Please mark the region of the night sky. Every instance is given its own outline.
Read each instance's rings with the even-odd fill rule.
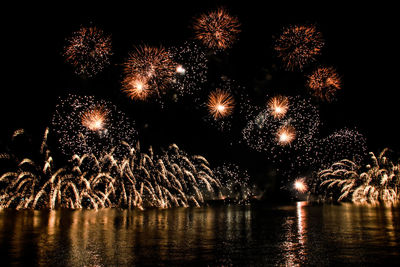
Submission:
[[[240,132],[234,130],[228,135],[219,132],[207,124],[195,113],[187,112],[186,103],[172,104],[165,109],[160,109],[157,105],[134,103],[121,92],[122,64],[134,45],[146,44],[168,46],[194,37],[191,27],[193,17],[220,6],[224,6],[241,21],[242,29],[239,40],[218,62],[211,59],[209,73],[211,79],[224,75],[243,85],[251,96],[257,99],[268,93],[295,90],[306,94],[304,74],[313,68],[306,68],[303,73],[286,72],[279,67],[279,62],[272,49],[273,37],[278,35],[283,27],[292,24],[313,23],[321,31],[325,40],[325,45],[316,64],[334,66],[342,78],[343,87],[334,103],[320,103],[322,127],[321,132],[322,136],[344,127],[355,128],[366,136],[369,150],[377,152],[386,147],[400,152],[400,142],[398,136],[398,105],[396,75],[398,49],[394,40],[398,31],[392,6],[360,6],[351,8],[347,6],[292,6],[288,3],[262,6],[248,1],[238,4],[220,1],[207,1],[176,3],[167,2],[163,4],[141,1],[139,5],[101,6],[100,1],[94,5],[68,4],[58,7],[17,5],[3,11],[9,15],[2,18],[3,65],[6,69],[3,73],[0,118],[2,130],[0,136],[1,149],[15,129],[23,128],[39,140],[49,123],[59,96],[64,96],[69,93],[93,95],[110,100],[135,121],[141,142],[146,146],[165,147],[174,142],[189,152],[205,155],[212,163],[226,160],[249,163],[250,167],[256,168],[268,163],[263,156],[235,143]],[[111,34],[114,54],[110,65],[99,75],[91,79],[83,79],[75,75],[71,67],[65,63],[61,54],[67,37],[82,26],[94,25]],[[266,73],[272,73],[272,80],[266,80]]]

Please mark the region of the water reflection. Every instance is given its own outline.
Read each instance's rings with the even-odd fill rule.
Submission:
[[[113,209],[94,211],[71,211],[67,210],[51,211],[0,211],[0,251],[6,264],[31,265],[33,261],[38,265],[98,266],[119,265],[175,265],[188,264],[206,266],[282,265],[286,266],[309,265],[326,265],[348,263],[390,263],[399,261],[400,218],[398,209],[391,207],[367,207],[345,204],[338,206],[311,206],[304,202],[299,202],[294,205],[273,207],[230,206],[197,208],[182,208],[167,210],[130,211]]]

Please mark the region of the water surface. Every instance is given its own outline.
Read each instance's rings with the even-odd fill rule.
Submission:
[[[280,206],[219,206],[199,208],[180,208],[165,210],[132,211],[113,209],[94,211],[85,210],[31,211],[0,211],[0,239],[1,265],[88,266],[138,265],[143,266],[165,265],[220,266],[271,266],[282,265],[286,266],[305,265],[321,266],[336,265],[400,265],[400,207],[367,207],[350,204],[334,205],[309,205],[305,202],[299,202],[292,205]]]

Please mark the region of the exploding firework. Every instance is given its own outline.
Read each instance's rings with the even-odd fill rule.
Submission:
[[[316,161],[314,147],[317,139],[316,136],[319,130],[319,116],[317,107],[312,104],[311,100],[296,96],[297,97],[287,96],[287,102],[291,103],[284,116],[276,116],[274,110],[269,107],[259,110],[250,118],[242,132],[243,141],[251,148],[257,151],[265,153],[272,162],[289,164],[291,170],[298,170],[302,167],[313,165]],[[274,102],[272,97],[269,102]]]
[[[63,54],[67,62],[73,66],[76,74],[81,75],[86,75],[91,77],[102,71],[110,62],[110,56],[112,55],[111,46],[111,37],[104,34],[102,30],[95,27],[83,27],[78,31],[73,33],[72,37],[68,39]]]
[[[155,154],[150,146],[147,153],[142,152],[138,143],[134,148],[125,142],[121,142],[125,149],[124,157],[118,160],[113,153],[114,149],[97,158],[94,154],[73,155],[69,161],[71,165],[60,168],[56,168],[46,143],[49,131],[47,130],[40,150],[45,161],[37,163],[33,160],[27,158],[19,159],[15,157],[1,157],[7,160],[11,158],[16,162],[16,170],[4,173],[0,177],[2,184],[0,191],[0,207],[4,208],[27,209],[38,209],[45,208],[49,209],[66,208],[76,209],[85,208],[91,208],[95,209],[112,207],[144,209],[150,207],[156,207],[161,208],[199,206],[203,205],[207,200],[218,199],[225,197],[233,198],[240,203],[246,201],[249,196],[247,184],[248,176],[237,176],[239,172],[232,176],[232,171],[224,169],[218,171],[218,175],[224,178],[225,189],[219,179],[210,168],[207,160],[201,155],[189,156],[174,143],[165,151],[160,154]]]
[[[277,40],[274,48],[277,53],[279,58],[281,58],[285,68],[288,70],[302,69],[305,65],[315,60],[316,56],[320,55],[324,42],[322,38],[322,34],[312,25],[308,26],[304,25],[297,25],[295,26],[291,26],[285,29],[284,30]]]
[[[296,132],[295,128],[289,125],[283,125],[278,131],[276,135],[278,144],[282,146],[290,145],[295,139],[296,137]]]
[[[321,67],[316,69],[312,74],[308,76],[307,86],[311,91],[313,95],[323,100],[330,101],[335,97],[336,91],[341,89],[341,81],[339,76],[334,68],[330,67]]]
[[[217,120],[221,118],[226,117],[232,114],[234,107],[235,103],[233,97],[229,92],[218,89],[209,94],[207,105],[209,112],[213,117],[216,121]]]
[[[279,119],[283,118],[288,110],[289,106],[289,102],[287,97],[283,96],[275,96],[277,97],[272,97],[268,102],[268,106],[271,111],[271,114],[275,117],[273,118]]]
[[[379,201],[386,203],[397,203],[400,199],[400,194],[398,193],[400,189],[400,163],[395,164],[387,158],[386,153],[388,150],[384,149],[377,158],[372,152],[370,152],[372,163],[365,166],[366,171],[361,171],[361,166],[350,160],[344,159],[331,165],[330,168],[323,170],[319,173],[320,187],[325,190],[325,194],[336,187],[340,189],[337,201],[349,199],[356,203],[376,203]]]
[[[125,76],[123,83],[123,91],[127,93],[131,98],[138,99],[143,99],[150,95],[155,95],[160,97],[163,92],[172,81],[174,76],[175,76],[177,64],[173,62],[170,53],[163,48],[151,47],[146,45],[137,47],[134,52],[130,53],[129,57],[125,64],[124,72]]]
[[[294,187],[298,192],[303,193],[307,191],[308,189],[306,184],[304,180],[305,179],[296,179],[294,183]]]
[[[122,139],[132,143],[137,138],[137,134],[134,128],[134,124],[120,111],[112,103],[102,100],[98,100],[90,96],[80,96],[70,95],[64,99],[60,99],[60,103],[56,107],[56,111],[52,119],[52,125],[51,130],[54,131],[60,147],[64,154],[69,155],[86,153],[99,155],[104,151],[109,151],[112,147],[116,147],[117,151]]]
[[[123,82],[123,89],[122,89],[127,95],[129,97],[134,100],[143,100],[147,99],[152,92],[147,82],[147,78],[145,78],[138,76],[126,76]]]
[[[99,131],[104,129],[107,118],[108,111],[102,106],[99,106],[84,112],[81,117],[82,125],[86,127],[88,129],[92,131]]]
[[[240,32],[240,24],[237,18],[232,16],[225,10],[225,9],[221,8],[214,11],[204,14],[197,18],[193,26],[194,32],[195,30],[196,39],[200,40],[203,44],[212,49],[218,49],[223,50],[228,48],[232,46],[237,39]]]

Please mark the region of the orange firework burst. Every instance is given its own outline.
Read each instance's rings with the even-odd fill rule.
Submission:
[[[320,99],[330,101],[334,98],[336,91],[341,89],[341,80],[335,69],[331,67],[321,67],[316,69],[312,74],[308,76],[308,80],[307,85],[312,91],[313,95],[320,98]]]
[[[298,192],[302,193],[306,192],[308,188],[307,187],[306,183],[305,183],[304,179],[296,179],[294,183],[294,187]]]
[[[149,88],[148,84],[147,83],[147,79],[144,78],[139,76],[140,77],[130,76],[126,76],[123,82],[123,89],[122,89],[127,95],[129,97],[132,99],[141,100],[145,100],[152,92]]]
[[[95,27],[83,27],[78,31],[73,33],[73,36],[67,40],[67,44],[63,54],[67,62],[74,66],[75,72],[79,75],[85,75],[92,76],[103,70],[104,67],[109,64],[109,58],[112,54],[111,47],[111,37],[104,35],[103,31]]]
[[[307,26],[303,25],[301,26],[291,26],[284,30],[276,42],[275,49],[282,60],[284,64],[286,69],[293,70],[297,68],[302,69],[304,65],[314,61],[316,56],[320,55],[324,42],[322,35],[313,25]]]
[[[269,107],[274,118],[279,119],[284,117],[289,108],[289,102],[287,97],[285,96],[279,96],[281,95],[271,98],[268,102],[268,107]]]
[[[295,128],[289,125],[284,125],[278,130],[277,134],[277,138],[278,144],[282,145],[283,146],[289,145],[291,142],[295,140],[296,136],[296,132]]]
[[[176,71],[176,64],[172,61],[171,56],[164,48],[159,48],[147,46],[140,46],[132,53],[130,55],[124,67],[125,78],[123,83],[124,91],[132,91],[132,86],[137,89],[142,86],[138,86],[137,80],[139,84],[146,85],[146,90],[142,90],[140,89],[141,93],[139,98],[143,99],[144,93],[146,91],[146,97],[150,90],[160,95],[160,90],[165,89],[169,83],[171,83]]]
[[[82,114],[81,119],[82,125],[92,131],[98,131],[103,129],[107,120],[108,110],[106,109],[102,106],[97,106],[96,108],[90,109],[86,111]]]
[[[230,93],[229,92],[218,89],[212,92],[211,92],[208,98],[208,102],[207,104],[210,114],[213,115],[214,119],[218,119],[224,117],[225,117],[231,114],[234,108],[234,99]]]
[[[225,49],[231,47],[232,45],[238,37],[238,35],[241,31],[240,28],[240,24],[237,18],[232,16],[223,8],[219,8],[206,14],[203,14],[199,17],[196,20],[193,27],[196,35],[195,38],[201,41],[205,45],[213,49]]]

